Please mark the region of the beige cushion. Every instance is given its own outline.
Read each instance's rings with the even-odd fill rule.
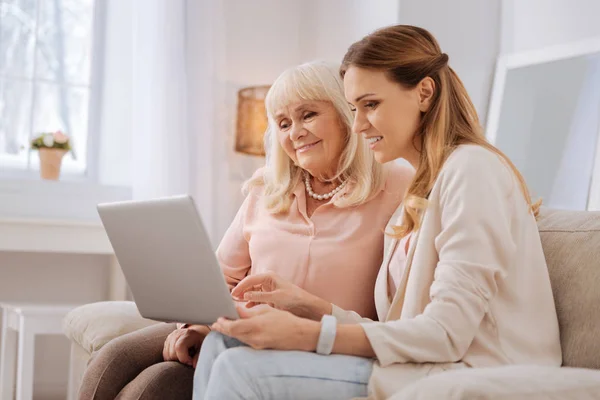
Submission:
[[[429,400],[433,399],[458,400],[600,400],[600,371],[571,368],[524,366],[470,369],[464,369],[436,374],[420,380],[393,396],[391,400]]]
[[[85,350],[91,353],[98,350],[108,342],[114,338],[157,323],[158,322],[146,319],[141,317],[134,302],[122,301],[109,301],[88,304],[76,308],[67,314],[63,322],[63,331],[68,338],[78,344]]]
[[[559,320],[564,366],[600,369],[600,212],[562,211],[543,209],[538,224],[545,255],[549,270]]]

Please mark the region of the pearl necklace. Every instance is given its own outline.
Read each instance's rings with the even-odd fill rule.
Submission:
[[[331,191],[328,193],[321,195],[315,194],[310,183],[310,174],[305,174],[304,181],[307,193],[315,200],[327,200],[334,196],[337,193],[346,185],[347,181],[343,182]]]

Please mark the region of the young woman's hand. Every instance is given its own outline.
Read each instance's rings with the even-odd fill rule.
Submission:
[[[287,281],[274,273],[271,272],[267,273],[257,274],[248,276],[238,283],[231,293],[234,298],[239,301],[247,301],[247,307],[250,308],[260,304],[267,304],[274,308],[281,310],[288,311],[300,317],[316,320],[320,320],[324,314],[331,314],[332,308],[331,304]]]
[[[238,320],[228,320],[220,317],[210,328],[225,335],[233,337],[247,344],[254,349],[296,350],[307,351],[315,351],[317,345],[320,329],[320,323],[295,316],[289,312],[276,309],[266,305],[259,305],[252,308],[248,308],[241,306],[237,306],[240,317]]]

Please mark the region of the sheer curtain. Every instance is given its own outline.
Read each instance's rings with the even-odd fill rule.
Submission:
[[[133,10],[133,34],[132,131],[132,197],[137,200],[190,192],[190,159],[188,150],[190,139],[188,120],[186,56],[186,22],[186,0],[135,0]]]
[[[132,142],[132,197],[137,200],[177,194],[192,194],[214,246],[218,244],[220,237],[215,229],[217,201],[215,194],[215,141],[223,136],[223,121],[219,121],[219,110],[224,108],[218,74],[224,70],[224,13],[221,1],[172,0],[133,0]]]

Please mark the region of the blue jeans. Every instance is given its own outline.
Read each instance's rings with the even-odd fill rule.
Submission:
[[[313,353],[296,351],[255,350],[235,339],[212,331],[204,340],[195,372],[193,400],[211,399],[226,400],[250,399],[254,400],[317,399],[349,399],[355,397],[365,397],[367,393],[367,384],[372,371],[373,359],[341,355],[332,355],[326,356]]]

